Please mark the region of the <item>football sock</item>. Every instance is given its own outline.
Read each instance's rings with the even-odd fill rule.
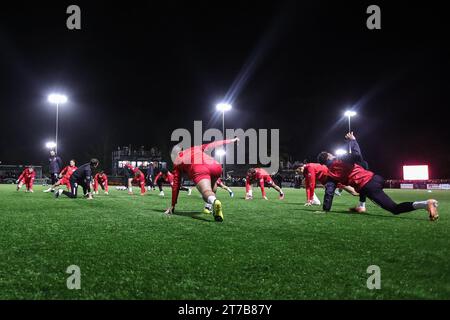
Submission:
[[[132,188],[130,187],[129,189],[128,187],[128,191],[131,193],[132,192]]]
[[[417,202],[413,202],[413,208],[416,209],[426,209],[427,207],[427,201],[415,201]]]
[[[216,199],[216,197],[214,196],[209,196],[207,199],[207,201],[209,204],[213,204]]]
[[[212,208],[212,204],[208,203],[207,204],[206,202],[204,207],[209,210],[213,209]]]
[[[365,208],[365,202],[360,202],[359,205],[359,207],[364,208]]]

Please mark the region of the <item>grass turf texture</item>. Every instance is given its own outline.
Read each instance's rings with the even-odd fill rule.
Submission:
[[[170,201],[170,191],[166,188],[166,197],[162,200],[154,190],[143,197],[113,190],[109,196],[99,195],[92,201],[53,198],[52,194],[44,194],[41,187],[36,187],[34,195],[16,191],[12,185],[0,185],[0,299],[405,299],[450,298],[450,223],[449,214],[450,192],[436,191],[430,194],[424,191],[387,191],[398,201],[432,198],[440,200],[440,220],[433,223],[428,221],[426,212],[422,210],[396,217],[368,202],[369,213],[361,215],[347,213],[346,208],[357,203],[358,199],[347,194],[335,198],[334,212],[327,214],[315,212],[319,207],[304,208],[304,190],[285,189],[286,199],[279,202],[276,191],[268,190],[269,201],[262,200],[258,189],[254,190],[254,201],[244,201],[244,189],[235,188],[235,198],[231,199],[225,191],[219,189],[218,194],[224,206],[225,222],[215,223],[213,217],[201,214],[203,205],[197,190],[189,198],[185,192],[181,193],[176,215],[167,218],[163,213]],[[74,264],[81,268],[81,290],[67,290],[65,269]],[[381,290],[368,290],[365,284],[369,275],[366,271],[369,265],[378,265],[381,269]]]

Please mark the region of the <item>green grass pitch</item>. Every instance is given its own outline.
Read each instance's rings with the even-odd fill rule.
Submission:
[[[109,196],[99,195],[92,202],[81,199],[73,200],[66,198],[54,199],[52,195],[42,193],[42,187],[36,187],[34,195],[16,191],[13,185],[0,185],[0,299],[408,299],[450,299],[450,191],[388,191],[396,201],[435,198],[440,201],[440,221],[430,223],[424,210],[395,217],[368,202],[368,214],[359,215],[346,213],[346,208],[357,203],[358,199],[349,195],[335,197],[334,212],[327,214],[315,212],[319,207],[307,208],[303,207],[305,190],[286,189],[286,199],[280,202],[274,189],[268,191],[269,201],[261,200],[259,189],[254,190],[255,200],[245,202],[243,189],[235,188],[236,197],[232,200],[224,190],[218,190],[218,196],[223,201],[225,222],[215,223],[212,216],[201,214],[203,203],[197,191],[190,196],[181,192],[176,215],[167,218],[163,213],[170,203],[170,191],[166,187],[166,197],[162,199],[155,190],[143,197],[113,190]],[[81,268],[81,290],[70,290],[66,288],[67,268],[72,264]],[[370,264],[381,267],[381,290],[368,290],[366,284]],[[324,194],[319,190],[319,198]]]

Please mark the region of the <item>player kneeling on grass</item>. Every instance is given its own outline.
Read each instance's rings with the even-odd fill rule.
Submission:
[[[218,146],[231,143],[238,142],[238,138],[233,139],[217,141],[199,146],[195,146],[182,151],[179,145],[175,146],[172,151],[172,159],[174,159],[174,167],[173,171],[174,179],[172,186],[172,204],[170,208],[166,210],[165,214],[171,214],[174,212],[178,197],[179,189],[181,182],[181,176],[185,174],[194,182],[197,188],[206,204],[205,208],[211,210],[216,221],[223,222],[223,210],[221,202],[217,199],[212,187],[216,186],[216,182],[222,174],[222,166],[218,162],[205,152],[213,149]]]
[[[108,178],[104,171],[101,171],[94,176],[94,181],[93,185],[94,189],[94,194],[98,194],[98,189],[99,185],[100,185],[105,194],[107,195],[109,194],[108,189]]]
[[[19,191],[22,187],[24,184],[26,187],[26,192],[34,193],[33,192],[33,186],[35,178],[36,173],[33,167],[34,166],[30,166],[26,168],[23,171],[16,182],[17,186],[16,190]]]
[[[70,178],[71,192],[61,190],[61,189],[55,192],[55,197],[58,198],[62,194],[63,194],[70,198],[77,198],[78,187],[81,186],[83,190],[83,194],[90,200],[93,199],[92,194],[91,188],[92,180],[92,173],[93,169],[97,168],[99,164],[99,160],[93,158],[90,162],[85,164],[81,166],[74,172]]]
[[[265,200],[268,200],[265,190],[264,185],[266,183],[271,187],[272,187],[279,192],[279,198],[280,200],[284,199],[284,194],[281,188],[275,184],[271,177],[267,171],[261,168],[251,168],[247,171],[246,182],[246,200],[249,200],[253,198],[251,184],[256,181],[258,181],[261,189],[262,195]]]
[[[360,194],[367,197],[382,208],[396,215],[420,209],[424,209],[428,211],[430,220],[435,222],[439,217],[437,208],[439,203],[433,199],[423,201],[396,203],[383,191],[384,184],[384,180],[381,176],[377,175],[358,164],[363,161],[360,148],[352,131],[344,137],[349,141],[350,153],[337,157],[327,152],[320,153],[318,157],[318,161],[327,165],[329,170],[328,174],[329,178],[325,186],[325,196],[323,206],[323,210],[327,212],[331,209],[334,193],[337,183],[344,183],[354,187]]]
[[[317,163],[308,163],[306,164],[302,164],[296,169],[296,173],[304,176],[305,182],[306,197],[307,201],[306,200],[305,206],[318,205],[322,205],[319,199],[315,193],[316,180],[318,180],[322,185],[326,184],[328,177],[328,167],[324,165]],[[352,195],[357,196],[358,194],[353,187],[347,186],[343,186],[342,184],[338,184],[338,188],[344,189]]]
[[[155,178],[154,182],[158,187],[160,192],[159,195],[160,196],[164,197],[164,192],[162,187],[164,182],[168,183],[171,187],[173,185],[174,177],[172,173],[168,170],[165,168],[159,172]],[[188,195],[191,195],[192,190],[189,188],[180,185],[180,190],[188,192]]]
[[[47,189],[42,192],[54,192],[55,188],[61,185],[65,185],[68,191],[72,190],[71,189],[70,182],[70,178],[73,173],[77,168],[75,164],[75,160],[71,159],[69,163],[69,166],[67,166],[60,172],[58,181],[48,189]]]

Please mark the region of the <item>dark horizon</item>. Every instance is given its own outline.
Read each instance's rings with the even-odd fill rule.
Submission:
[[[347,124],[342,113],[351,105],[359,114],[351,122],[364,154],[372,170],[387,178],[401,178],[403,164],[429,164],[431,178],[450,178],[449,132],[446,111],[450,103],[448,28],[442,1],[426,8],[407,2],[388,3],[378,2],[382,13],[382,30],[368,30],[365,26],[367,1],[339,3],[328,1],[298,2],[294,1],[198,2],[194,3],[141,1],[118,6],[105,1],[50,4],[40,0],[38,4],[6,4],[0,13],[0,103],[2,122],[0,129],[0,160],[4,164],[46,164],[48,153],[44,146],[47,140],[53,140],[55,127],[55,109],[47,101],[47,93],[61,91],[68,95],[70,102],[60,108],[60,154],[65,162],[74,157],[80,163],[97,154],[99,158],[106,157],[119,146],[158,147],[168,156],[171,132],[177,128],[193,128],[193,120],[203,120],[204,126],[221,128],[221,121],[213,106],[230,92],[234,92],[233,110],[226,115],[227,128],[280,128],[280,153],[287,153],[297,160],[314,160],[318,152],[342,146]],[[70,31],[66,28],[66,7],[71,4],[80,5],[82,14],[82,30]]]

